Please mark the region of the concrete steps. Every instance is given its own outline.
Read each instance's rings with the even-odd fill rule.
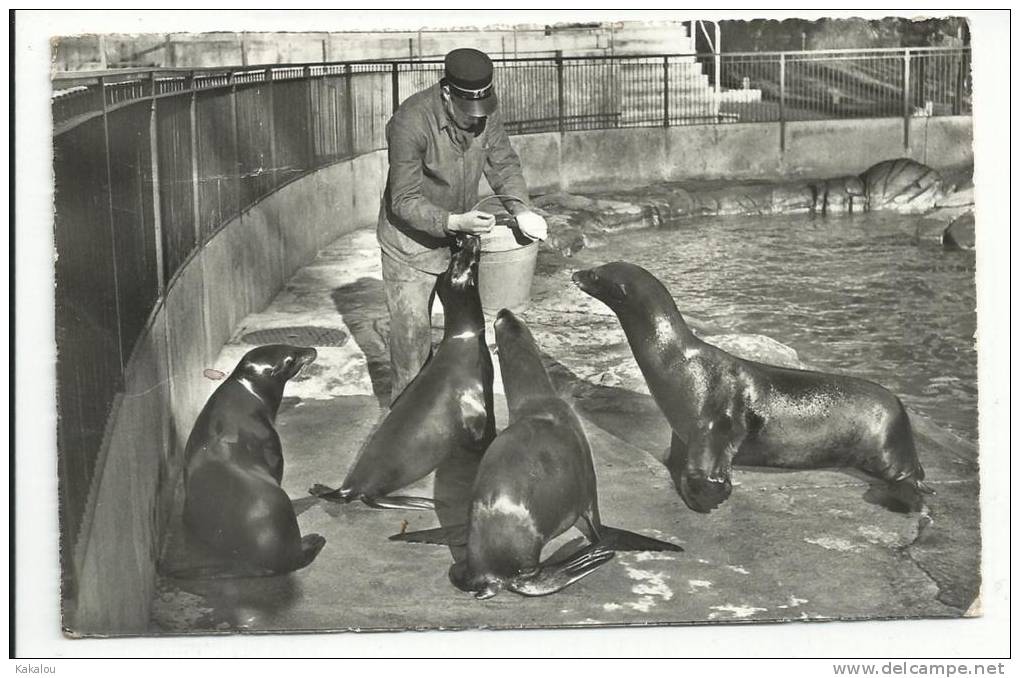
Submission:
[[[718,98],[703,65],[692,56],[669,58],[668,65],[669,110],[671,120],[689,118],[715,118],[719,111],[718,106],[723,103],[753,103],[761,100],[761,90],[735,90],[720,92]],[[621,124],[646,124],[651,120],[661,119],[663,114],[663,83],[665,76],[662,65],[651,60],[621,64],[619,75],[621,83]]]

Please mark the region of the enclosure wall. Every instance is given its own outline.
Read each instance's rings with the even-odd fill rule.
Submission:
[[[115,400],[89,504],[92,509],[78,543],[75,603],[65,624],[79,632],[121,634],[146,630],[161,536],[179,488],[183,449],[193,421],[216,384],[202,375],[246,314],[264,308],[289,276],[314,257],[317,251],[340,235],[373,222],[378,212],[385,171],[385,153],[377,151],[331,165],[282,187],[230,221],[185,263],[161,305],[154,310],[125,373],[123,392]]]
[[[971,116],[949,116],[936,118],[919,118],[911,122],[909,149],[903,145],[903,120],[895,119],[787,122],[785,149],[780,146],[780,123],[761,123],[630,129],[523,135],[512,140],[522,158],[526,178],[532,191],[566,190],[645,185],[655,182],[704,179],[771,180],[856,175],[881,160],[908,156],[942,171],[973,164]]]

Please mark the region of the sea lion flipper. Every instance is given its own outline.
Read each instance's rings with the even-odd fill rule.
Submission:
[[[452,546],[463,546],[467,544],[467,524],[456,525],[412,532],[402,533],[390,536],[388,540],[416,543],[423,543]]]
[[[322,536],[316,533],[310,533],[303,536],[301,540],[301,548],[302,550],[301,557],[295,569],[300,569],[308,565],[315,559],[326,543],[326,539]]]
[[[626,530],[602,525],[599,529],[600,536],[599,545],[619,551],[665,551],[682,552],[684,549],[678,545],[646,536]]]
[[[543,596],[558,592],[578,580],[588,575],[613,558],[615,554],[612,550],[601,545],[596,545],[585,548],[564,561],[549,565],[545,565],[508,580],[505,585],[507,589],[525,596]]]
[[[399,496],[385,495],[387,496],[373,497],[362,496],[361,501],[372,508],[383,509],[435,510],[438,504],[435,500],[429,498],[408,496]]]
[[[316,483],[308,490],[310,495],[329,501],[340,503],[345,503],[350,501],[349,494],[340,489],[335,489],[322,484]]]

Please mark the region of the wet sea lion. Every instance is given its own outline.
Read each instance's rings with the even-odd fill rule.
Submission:
[[[291,501],[280,485],[284,464],[280,438],[275,428],[275,420],[286,382],[317,358],[316,349],[286,345],[265,345],[253,349],[244,356],[233,371],[211,396],[196,420],[186,446],[184,523],[187,530],[218,553],[237,563],[229,568],[200,568],[189,573],[179,572],[172,576],[264,576],[297,570],[311,563],[325,544],[325,539],[316,533],[301,536]]]
[[[492,384],[493,366],[485,338],[485,324],[477,283],[477,271],[481,245],[478,237],[469,236],[459,240],[460,248],[437,283],[437,290],[443,304],[445,321],[443,338],[433,356],[393,404],[389,412],[368,440],[340,488],[335,489],[318,484],[309,489],[311,494],[336,502],[359,500],[374,508],[433,509],[435,500],[418,497],[392,496],[388,494],[423,478],[437,468],[448,455],[457,450],[466,450],[481,454],[495,436]]]
[[[498,353],[510,415],[510,424],[486,450],[473,485],[468,524],[395,535],[390,540],[467,546],[467,558],[451,566],[450,579],[455,586],[481,599],[493,597],[502,587],[529,597],[555,593],[590,573],[612,558],[615,550],[682,551],[680,546],[602,524],[599,512],[595,474],[589,442],[575,413],[555,392],[529,329],[506,308],[498,313],[495,325]],[[572,527],[577,527],[591,544],[563,561],[539,563],[543,546]]]
[[[932,491],[923,483],[924,471],[917,457],[909,418],[899,398],[878,384],[854,377],[773,366],[738,358],[698,339],[688,328],[667,289],[649,272],[628,262],[616,262],[572,274],[575,285],[606,304],[617,314],[651,393],[673,429],[671,449],[666,465],[684,502],[695,511],[709,512],[731,494],[731,463],[797,469],[850,466],[889,483],[895,503],[917,511],[923,504],[921,495]]]

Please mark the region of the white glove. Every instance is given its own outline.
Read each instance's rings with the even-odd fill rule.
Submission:
[[[518,226],[522,233],[533,240],[546,240],[548,236],[548,227],[544,218],[540,215],[531,211],[524,211],[515,215]]]

